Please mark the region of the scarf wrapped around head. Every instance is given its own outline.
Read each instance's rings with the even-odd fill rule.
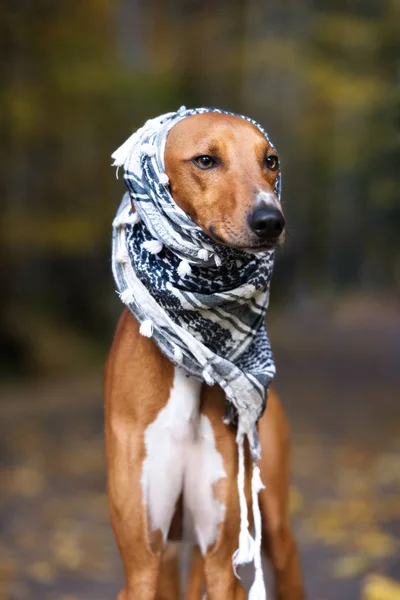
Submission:
[[[214,242],[174,201],[169,191],[169,181],[164,169],[164,156],[168,132],[176,123],[189,116],[209,112],[232,114],[218,109],[204,108],[187,110],[183,108],[148,121],[112,155],[116,167],[124,166],[124,177],[128,190],[123,198],[113,223],[112,269],[120,297],[139,322],[141,334],[152,338],[166,356],[173,362],[210,385],[218,384],[224,389],[228,405],[227,422],[237,422],[239,453],[239,486],[241,506],[241,538],[234,565],[254,559],[254,542],[248,532],[247,509],[243,491],[244,475],[243,442],[247,436],[255,465],[253,476],[253,490],[256,500],[261,484],[258,471],[259,447],[256,424],[264,409],[268,386],[276,373],[265,325],[274,255],[274,251],[250,252],[231,248]],[[235,115],[250,122],[259,129],[271,145],[268,135],[258,123],[241,115]],[[256,546],[261,544],[261,532],[256,532]],[[280,196],[280,180],[278,176],[275,192]]]

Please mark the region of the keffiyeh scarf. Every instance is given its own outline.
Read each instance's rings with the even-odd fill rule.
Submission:
[[[112,267],[119,295],[140,324],[140,333],[153,339],[165,355],[173,362],[210,385],[219,384],[224,391],[227,401],[226,423],[236,422],[239,453],[238,483],[241,515],[240,545],[233,558],[234,567],[255,560],[256,577],[249,596],[253,600],[266,598],[261,566],[261,519],[257,497],[262,485],[257,464],[260,454],[256,424],[264,409],[268,386],[276,373],[265,325],[274,255],[273,251],[254,253],[234,249],[214,242],[202,230],[174,201],[169,191],[169,181],[164,169],[164,154],[169,130],[182,119],[206,112],[230,113],[216,109],[204,108],[187,110],[183,106],[177,112],[172,112],[148,121],[112,155],[115,167],[124,167],[124,177],[128,190],[123,198],[113,223]],[[244,487],[244,440],[247,436],[254,463],[252,482],[255,539],[250,535]],[[261,131],[271,145],[268,135],[258,123],[241,115],[235,115],[250,122]],[[280,197],[280,177],[275,190]]]

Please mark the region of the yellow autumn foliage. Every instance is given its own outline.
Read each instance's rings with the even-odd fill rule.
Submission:
[[[369,575],[363,586],[362,600],[400,600],[400,583],[379,575]]]

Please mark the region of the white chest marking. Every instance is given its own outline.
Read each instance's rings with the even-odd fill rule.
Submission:
[[[148,511],[151,530],[161,530],[164,540],[166,539],[179,495],[183,491],[185,511],[193,524],[197,540],[203,553],[216,539],[218,523],[223,519],[224,508],[214,497],[213,485],[225,476],[222,457],[216,449],[213,431],[208,417],[199,414],[199,406],[201,382],[192,377],[188,377],[182,369],[175,367],[173,386],[167,404],[147,428],[144,435],[146,454],[142,470],[142,485],[145,505]]]
[[[185,511],[193,525],[196,538],[202,553],[205,554],[208,546],[216,541],[218,524],[224,519],[225,507],[215,498],[213,485],[226,476],[224,469],[222,457],[216,449],[213,431],[209,418],[204,415],[200,415],[195,442],[189,446],[186,458],[184,484],[184,499]]]

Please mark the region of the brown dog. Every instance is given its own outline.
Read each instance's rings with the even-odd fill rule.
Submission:
[[[239,531],[239,501],[236,481],[238,464],[235,428],[224,425],[225,400],[222,389],[201,384],[170,363],[151,339],[141,336],[136,321],[126,310],[120,320],[107,364],[105,377],[106,433],[109,496],[112,524],[124,564],[126,581],[118,600],[165,600],[179,597],[178,573],[175,552],[167,543],[174,515],[179,528],[182,514],[190,514],[193,536],[198,548],[194,552],[186,598],[200,600],[203,590],[209,600],[244,599],[246,594],[232,570],[232,555],[237,547]],[[220,243],[245,249],[272,248],[281,242],[284,234],[284,217],[274,189],[279,170],[279,159],[256,127],[241,118],[217,113],[206,113],[182,119],[169,132],[165,154],[165,166],[174,200],[211,237]],[[262,454],[260,465],[262,479],[266,487],[259,495],[263,522],[263,544],[274,570],[276,593],[278,600],[300,600],[304,597],[297,553],[288,518],[289,438],[285,415],[275,392],[270,390],[267,408],[258,425]],[[250,482],[247,476],[246,495],[250,500]]]

